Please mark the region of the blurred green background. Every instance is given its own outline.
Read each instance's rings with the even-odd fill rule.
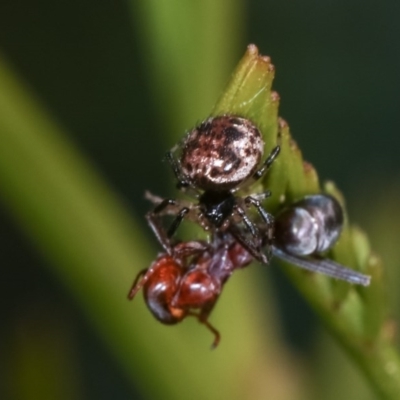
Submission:
[[[67,273],[77,265],[55,266],[63,254],[46,253],[45,245],[23,205],[13,208],[13,198],[7,188],[7,170],[0,183],[3,203],[0,213],[1,254],[0,399],[99,399],[195,398],[233,398],[252,398],[293,399],[374,398],[363,378],[320,327],[312,312],[275,267],[262,274],[255,266],[235,276],[210,320],[222,331],[221,349],[209,352],[210,336],[192,320],[173,328],[156,323],[145,311],[141,297],[129,304],[124,298],[136,272],[148,265],[158,248],[142,217],[149,207],[142,195],[148,189],[161,195],[173,194],[172,175],[161,157],[185,131],[207,116],[248,44],[255,43],[263,54],[270,55],[277,71],[274,86],[281,97],[280,115],[287,120],[305,158],[314,164],[322,180],[333,179],[346,196],[350,218],[368,231],[374,249],[382,256],[387,266],[391,291],[387,294],[395,315],[399,315],[398,273],[400,222],[398,207],[400,200],[400,116],[399,109],[400,77],[400,4],[394,0],[382,2],[343,1],[330,2],[220,1],[214,2],[164,1],[73,1],[66,2],[7,0],[0,3],[0,63],[12,72],[39,109],[56,127],[48,130],[63,132],[111,190],[111,203],[124,207],[118,217],[125,221],[125,211],[133,220],[126,238],[137,237],[131,248],[141,254],[125,262],[133,267],[120,274],[114,264],[99,272],[106,282],[121,279],[120,300],[132,320],[115,328],[120,310],[100,308],[108,295],[91,287],[90,270],[78,284]],[[35,171],[32,167],[32,199],[36,190],[46,192],[46,187],[35,186]],[[0,121],[9,117],[7,107],[0,107]],[[256,321],[246,332],[246,315]],[[0,92],[8,93],[4,86],[8,78],[0,79]],[[243,291],[255,297],[250,300],[236,296]],[[83,229],[81,243],[84,248],[87,238]],[[7,152],[7,142],[2,140],[3,152]],[[237,342],[229,338],[239,331]],[[103,202],[101,190],[95,194]]]

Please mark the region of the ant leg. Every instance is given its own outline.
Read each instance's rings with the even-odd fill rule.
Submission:
[[[149,269],[142,269],[137,275],[128,294],[128,300],[132,300],[137,293],[143,286],[153,272],[153,270],[149,271]]]
[[[278,144],[277,146],[273,148],[271,152],[267,158],[264,162],[262,166],[259,170],[255,172],[253,176],[254,180],[257,180],[261,178],[269,169],[272,164],[279,154],[280,152],[280,147]]]
[[[215,349],[218,345],[220,341],[221,337],[220,333],[219,332],[213,325],[208,322],[208,312],[206,315],[198,314],[190,311],[186,314],[197,318],[199,322],[200,323],[204,325],[212,332],[214,336],[214,340],[211,346],[211,349]]]

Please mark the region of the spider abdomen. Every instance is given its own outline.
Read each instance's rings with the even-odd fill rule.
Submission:
[[[263,155],[264,142],[259,131],[251,121],[239,117],[226,115],[224,116],[212,117],[206,120],[190,132],[184,140],[181,161],[182,172],[188,177],[195,186],[205,191],[210,190],[217,191],[233,189],[253,175]]]

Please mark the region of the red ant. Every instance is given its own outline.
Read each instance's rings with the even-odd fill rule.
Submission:
[[[250,264],[256,257],[259,248],[264,250],[270,236],[274,237],[270,246],[274,256],[309,271],[321,273],[354,284],[369,286],[370,277],[361,273],[345,267],[331,260],[323,258],[321,254],[331,248],[336,242],[342,229],[343,215],[340,205],[332,196],[321,194],[305,197],[284,209],[275,217],[273,234],[266,234],[270,226],[260,226],[260,237],[264,239],[257,248],[253,248],[250,242],[246,242],[246,247],[228,232],[217,231],[212,237],[211,243],[200,241],[181,242],[172,247],[172,255],[162,252],[148,269],[142,270],[137,276],[127,298],[132,299],[142,287],[146,304],[156,319],[165,324],[175,324],[181,321],[187,316],[194,316],[215,335],[212,349],[217,346],[220,340],[220,334],[207,320],[218,299],[224,285],[233,272]]]
[[[148,269],[142,270],[137,276],[127,297],[131,300],[142,287],[146,304],[156,319],[165,324],[176,324],[188,316],[194,316],[214,334],[213,348],[218,346],[220,339],[220,333],[207,320],[218,299],[224,285],[234,270],[247,266],[254,259],[240,244],[229,235],[216,236],[211,244],[201,241],[193,241],[177,243],[173,248],[173,256],[166,253],[161,253]]]

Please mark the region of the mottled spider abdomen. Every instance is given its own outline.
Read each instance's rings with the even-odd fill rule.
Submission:
[[[188,134],[183,143],[183,148],[181,158],[181,166],[183,174],[188,177],[195,186],[206,191],[214,191],[231,190],[253,175],[263,155],[264,143],[259,130],[247,119],[226,115],[207,119]]]

